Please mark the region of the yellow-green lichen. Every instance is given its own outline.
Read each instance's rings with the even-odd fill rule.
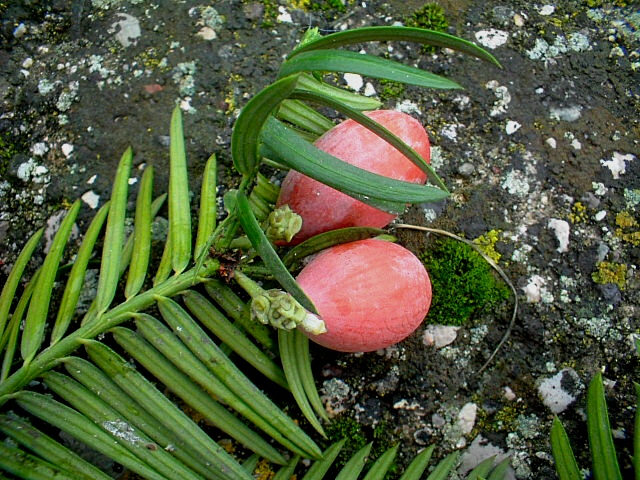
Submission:
[[[569,215],[569,219],[572,224],[582,223],[587,221],[588,216],[587,215],[587,208],[584,204],[580,202],[576,202],[572,207],[571,212]]]
[[[593,281],[599,284],[616,284],[622,291],[625,288],[627,272],[627,264],[621,263],[603,261],[596,264],[596,271],[592,273],[592,277]]]
[[[617,227],[614,234],[619,238],[636,246],[640,246],[640,230],[638,221],[627,211],[617,213],[616,218],[616,223]]]
[[[501,239],[502,230],[494,230],[490,231],[483,235],[481,235],[474,240],[474,243],[489,257],[495,262],[499,262],[501,255],[496,249],[496,245]]]

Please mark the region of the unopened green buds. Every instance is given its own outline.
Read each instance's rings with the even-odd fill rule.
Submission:
[[[284,205],[271,212],[268,218],[268,223],[265,232],[268,238],[274,242],[284,242],[289,243],[295,234],[296,235],[302,227],[302,218],[296,213],[292,211],[288,205]]]

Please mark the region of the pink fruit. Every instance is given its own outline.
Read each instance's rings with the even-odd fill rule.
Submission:
[[[283,182],[277,206],[288,204],[291,209],[302,217],[302,228],[291,243],[295,244],[319,233],[349,226],[367,226],[380,228],[386,226],[394,219],[395,215],[379,210],[295,171],[290,171]],[[427,175],[392,146],[372,132],[353,120],[347,120],[322,135],[315,143],[318,148],[360,168],[385,176],[414,183],[424,183]],[[367,115],[401,138],[428,162],[430,158],[430,145],[427,133],[420,123],[412,117],[401,112],[388,110],[379,110],[366,113]]]
[[[385,348],[406,338],[421,324],[429,309],[432,295],[430,279],[423,265],[417,257],[400,245],[378,239],[368,239],[335,246],[323,251],[316,256],[302,269],[297,278],[298,283],[316,306],[320,317],[324,320],[327,332],[319,335],[306,334],[315,342],[330,349],[346,352],[366,352]]]

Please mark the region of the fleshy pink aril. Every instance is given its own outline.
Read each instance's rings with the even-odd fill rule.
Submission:
[[[302,269],[297,278],[298,283],[316,306],[320,317],[324,320],[327,332],[319,335],[306,334],[315,342],[327,348],[345,352],[366,352],[386,348],[406,338],[421,324],[429,309],[432,295],[430,279],[421,261],[407,249],[394,243],[375,239],[368,239],[331,247],[318,254]]]
[[[355,226],[384,227],[394,219],[395,215],[379,210],[308,177],[296,171],[290,171],[283,182],[277,206],[288,204],[291,209],[302,217],[302,228],[290,243],[295,244],[319,233],[345,227]],[[426,174],[395,148],[372,132],[353,120],[347,120],[328,131],[314,143],[318,148],[348,163],[368,171],[399,180],[415,183],[425,183]],[[367,112],[368,116],[382,125],[403,140],[428,162],[430,158],[430,145],[428,135],[420,122],[405,113],[389,110]]]

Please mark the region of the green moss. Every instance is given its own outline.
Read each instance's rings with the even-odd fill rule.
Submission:
[[[621,290],[625,290],[627,268],[627,264],[603,261],[596,264],[597,270],[591,274],[593,281],[599,284],[607,284],[612,283],[617,285]]]
[[[422,253],[420,257],[428,271],[431,279],[433,291],[432,305],[429,314],[429,322],[452,325],[460,325],[470,320],[474,315],[483,310],[496,306],[509,297],[509,288],[497,279],[491,267],[480,254],[467,244],[447,238],[436,240],[429,250]]]
[[[347,439],[336,461],[336,464],[343,464],[368,443],[368,441],[363,429],[363,426],[357,422],[354,418],[346,414],[342,414],[332,421],[332,422],[326,429],[326,433],[330,443],[334,443],[343,439]]]
[[[13,142],[4,133],[0,133],[0,177],[4,177],[7,171],[9,164],[11,160],[19,151],[19,147]]]
[[[381,79],[379,82],[380,87],[379,96],[381,101],[385,101],[390,99],[394,99],[402,96],[405,90],[405,84],[389,80]]]
[[[442,32],[446,31],[449,25],[445,15],[444,9],[437,3],[427,3],[422,7],[413,12],[405,21],[406,26],[423,28]],[[436,51],[436,47],[430,46],[422,46],[422,51],[427,53]]]
[[[327,436],[330,444],[345,439],[347,439],[335,463],[336,467],[342,466],[359,450],[369,443],[373,442],[370,458],[374,459],[379,457],[383,453],[392,446],[393,435],[390,431],[390,424],[385,421],[379,422],[373,429],[362,425],[354,418],[345,413],[335,418],[332,422],[326,429]],[[395,472],[396,468],[395,464],[390,467],[389,472]]]

